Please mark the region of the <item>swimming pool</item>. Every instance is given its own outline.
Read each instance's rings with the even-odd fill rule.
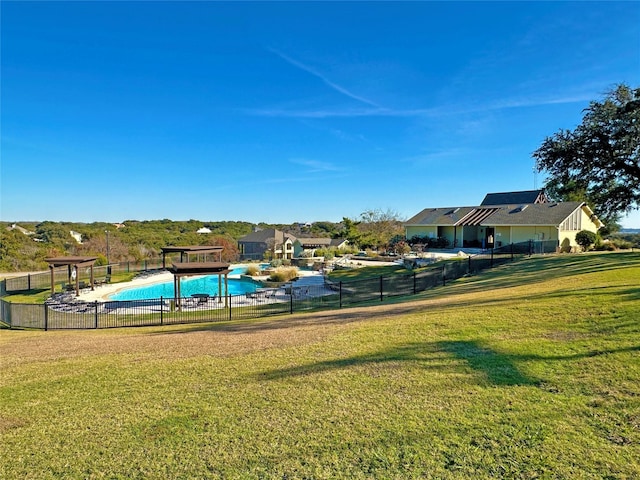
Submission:
[[[162,297],[169,298],[174,298],[174,285],[173,281],[170,281],[138,287],[134,287],[121,290],[109,296],[109,300],[129,300],[154,299]],[[196,293],[207,293],[211,295],[217,295],[219,291],[218,282],[218,275],[206,275],[208,276],[195,277],[182,279],[180,285],[181,297],[187,297]],[[249,279],[229,278],[228,281],[229,294],[233,295],[237,295],[255,291],[259,285],[255,282]],[[238,276],[246,272],[246,266],[240,266],[232,269],[229,275]],[[224,281],[224,277],[222,277],[222,294],[225,295]]]

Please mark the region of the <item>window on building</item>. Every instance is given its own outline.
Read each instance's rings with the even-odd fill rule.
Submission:
[[[566,231],[578,231],[582,229],[581,225],[581,221],[582,217],[580,208],[571,214],[561,225],[561,230]]]

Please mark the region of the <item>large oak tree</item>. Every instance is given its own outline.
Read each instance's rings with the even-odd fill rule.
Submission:
[[[548,175],[545,187],[548,195],[557,200],[576,200],[587,201],[603,221],[610,226],[618,221],[621,215],[640,207],[640,88],[633,89],[621,83],[601,101],[592,101],[585,111],[582,123],[573,130],[561,130],[552,136],[546,138],[540,147],[533,153],[537,170]]]

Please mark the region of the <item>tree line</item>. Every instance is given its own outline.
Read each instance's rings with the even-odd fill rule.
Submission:
[[[74,255],[94,255],[98,257],[97,264],[104,265],[109,262],[138,261],[159,257],[162,247],[176,245],[214,245],[223,247],[222,260],[229,262],[237,261],[239,253],[237,240],[257,229],[275,228],[300,238],[311,237],[346,238],[356,248],[384,249],[389,247],[393,238],[403,234],[402,219],[393,211],[368,210],[358,219],[343,218],[342,222],[321,221],[310,224],[277,224],[224,221],[203,222],[198,220],[176,221],[168,219],[143,221],[127,220],[119,224],[100,222],[89,223],[44,221],[40,222],[21,222],[16,224],[0,221],[0,271],[36,271],[48,268],[44,258]],[[202,227],[208,228],[212,233],[196,233]],[[81,243],[72,236],[71,232],[81,234]]]

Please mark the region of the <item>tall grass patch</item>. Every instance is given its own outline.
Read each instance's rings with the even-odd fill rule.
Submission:
[[[298,276],[298,268],[294,266],[279,266],[271,273],[269,277],[269,281],[276,282],[287,282],[296,279]]]

